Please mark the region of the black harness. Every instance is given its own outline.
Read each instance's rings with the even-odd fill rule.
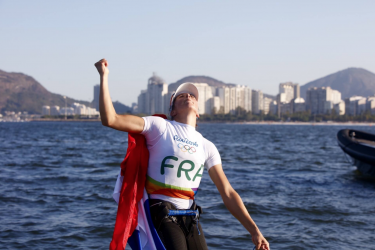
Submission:
[[[197,227],[198,235],[200,235],[200,230],[199,232],[198,224],[200,216],[203,212],[201,207],[196,205],[195,200],[190,209],[186,210],[181,209],[177,209],[172,203],[166,201],[154,199],[150,199],[150,210],[153,222],[156,230],[158,231],[161,225],[165,220],[169,220],[175,223],[181,227],[187,240],[189,238],[193,235],[193,227],[195,226]]]

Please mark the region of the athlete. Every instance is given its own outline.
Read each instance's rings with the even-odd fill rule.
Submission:
[[[199,92],[193,83],[185,83],[179,86],[170,101],[170,114],[171,120],[166,120],[160,117],[139,117],[131,115],[120,115],[116,113],[111,100],[108,88],[108,61],[103,59],[94,64],[100,75],[100,92],[99,105],[102,124],[114,129],[126,132],[139,133],[145,136],[149,153],[149,161],[145,186],[150,199],[150,210],[154,224],[163,243],[167,250],[180,250],[207,249],[203,231],[197,218],[193,216],[174,216],[166,217],[165,210],[194,210],[198,208],[194,201],[194,196],[199,186],[204,168],[208,169],[210,177],[216,186],[226,207],[240,222],[250,234],[257,249],[270,250],[269,244],[253,221],[238,194],[232,187],[223,171],[220,155],[214,144],[203,137],[196,129],[196,121],[199,116],[198,109]]]

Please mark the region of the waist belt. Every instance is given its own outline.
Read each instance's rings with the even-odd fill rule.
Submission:
[[[194,215],[195,217],[199,217],[200,213],[199,214],[199,209],[195,209],[197,210],[169,210],[168,216],[192,216]]]
[[[156,230],[159,230],[160,226],[164,220],[168,219],[179,225],[185,232],[185,236],[188,237],[193,232],[192,228],[193,224],[196,224],[198,233],[200,235],[198,224],[200,216],[203,212],[200,206],[196,205],[195,200],[190,209],[178,209],[171,203],[166,201],[160,200],[150,199],[150,209],[153,219]],[[191,223],[186,223],[190,218]],[[176,217],[184,217],[179,219]],[[190,226],[186,225],[190,224]]]

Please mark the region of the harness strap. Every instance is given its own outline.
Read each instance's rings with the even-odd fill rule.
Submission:
[[[186,215],[188,216],[192,215],[199,216],[199,210],[197,209],[195,210],[169,210],[168,216],[182,216]]]
[[[187,238],[193,233],[192,226],[193,228],[193,224],[196,224],[198,233],[199,236],[201,234],[198,225],[200,214],[202,214],[202,210],[200,206],[198,206],[194,203],[192,207],[194,209],[186,209],[178,210],[174,205],[169,202],[157,200],[154,200],[153,204],[150,205],[150,209],[156,211],[155,216],[156,214],[154,226],[155,225],[158,231],[162,222],[166,219],[170,219],[175,223],[180,225],[183,229]],[[191,221],[189,229],[186,224],[187,219]],[[177,215],[181,219],[177,219]],[[181,220],[181,223],[177,222]],[[189,219],[186,217],[190,217]]]
[[[168,216],[191,216],[195,215],[195,218],[193,220],[197,227],[198,235],[200,235],[199,224],[198,226],[199,216],[199,209],[195,209],[197,210],[169,210]],[[190,233],[191,229],[190,231],[189,229],[189,235]]]

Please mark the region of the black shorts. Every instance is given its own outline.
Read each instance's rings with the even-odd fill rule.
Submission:
[[[164,245],[167,250],[208,250],[207,246],[202,228],[198,220],[196,220],[194,216],[165,216],[167,209],[172,210],[177,210],[174,205],[169,202],[164,201],[160,200],[150,199],[150,210],[153,222],[156,229],[160,238]],[[197,209],[195,202],[190,209],[195,210]]]

